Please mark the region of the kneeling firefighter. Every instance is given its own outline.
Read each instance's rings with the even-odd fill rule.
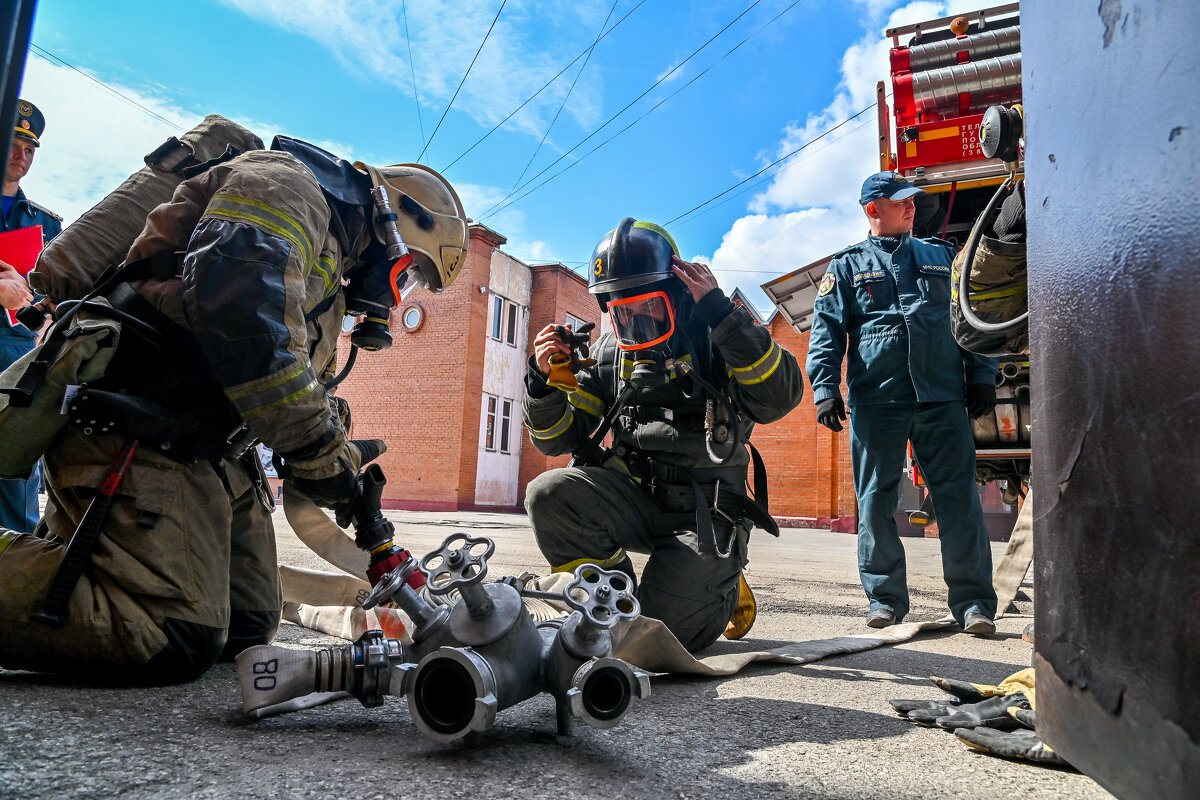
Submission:
[[[602,335],[585,361],[573,354],[579,337],[560,326],[548,326],[537,335],[526,381],[523,416],[534,446],[547,455],[575,454],[571,466],[545,472],[527,486],[526,507],[540,549],[555,571],[570,571],[586,561],[636,577],[628,551],[650,554],[637,591],[643,614],[662,620],[689,651],[702,650],[723,633],[735,639],[747,632],[754,619],[754,600],[743,575],[749,530],[756,526],[778,536],[778,528],[767,510],[766,475],[756,451],[747,445],[754,424],[776,421],[798,405],[804,388],[796,359],[772,340],[769,333],[727,298],[706,266],[683,261],[671,236],[660,226],[627,218],[600,241],[590,262],[589,289],[612,320],[613,332]],[[747,472],[753,459],[754,497],[747,496]],[[611,429],[612,448],[599,445]]]
[[[342,510],[353,500],[359,467],[382,452],[382,441],[354,442],[347,438],[348,407],[332,395],[338,335],[345,315],[367,315],[351,341],[367,350],[388,345],[387,318],[405,292],[418,284],[438,292],[455,280],[465,258],[468,224],[458,196],[441,175],[418,164],[377,168],[349,163],[299,140],[277,137],[269,150],[230,151],[178,185],[171,200],[152,210],[120,269],[106,271],[79,303],[57,296],[56,320],[39,349],[3,375],[9,415],[0,419],[4,441],[45,458],[47,503],[45,515],[32,536],[0,530],[0,667],[109,676],[137,683],[163,683],[191,679],[250,645],[269,643],[278,627],[282,602],[270,515],[272,503],[253,445],[260,440],[283,457],[295,488],[324,507]]]

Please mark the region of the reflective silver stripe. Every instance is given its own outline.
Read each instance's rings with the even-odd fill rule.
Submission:
[[[781,362],[782,356],[782,350],[773,341],[771,346],[765,354],[759,360],[747,367],[734,367],[731,371],[738,382],[744,385],[751,385],[763,382],[775,372]]]
[[[567,431],[571,427],[574,417],[574,413],[572,407],[568,406],[563,416],[553,425],[546,429],[539,430],[527,425],[531,437],[536,439],[543,440],[551,439],[556,437]]]
[[[597,417],[603,417],[606,409],[606,406],[600,398],[581,389],[568,394],[568,398],[570,403],[585,412]]]

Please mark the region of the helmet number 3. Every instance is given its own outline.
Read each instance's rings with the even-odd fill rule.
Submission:
[[[595,262],[594,269],[594,274],[598,276],[602,274],[603,267],[602,266],[602,258],[597,258]]]

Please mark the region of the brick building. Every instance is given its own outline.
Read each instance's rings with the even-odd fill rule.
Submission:
[[[521,421],[523,378],[534,335],[549,323],[601,322],[599,309],[584,279],[561,264],[528,265],[500,249],[507,239],[484,225],[471,224],[467,259],[456,283],[439,295],[416,291],[392,316],[393,347],[381,352],[363,353],[338,392],[351,402],[355,437],[384,439],[391,449],[378,460],[387,477],[383,506],[419,510],[521,510],[526,485],[543,470],[565,465],[570,458],[542,456],[529,442]],[[803,403],[781,421],[755,429],[753,440],[768,468],[771,511],[784,526],[828,528],[847,532],[856,531],[856,504],[851,474],[848,433],[836,435],[817,423],[808,386]],[[804,363],[809,333],[797,331],[778,311],[763,319],[737,290],[732,300],[745,306],[778,343]],[[900,518],[904,534],[922,535]]]

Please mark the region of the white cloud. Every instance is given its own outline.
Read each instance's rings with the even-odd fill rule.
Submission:
[[[420,102],[426,109],[429,134],[458,86],[495,16],[495,0],[457,0],[453,2],[411,2],[402,8],[400,0],[220,0],[251,18],[313,39],[336,56],[350,73],[372,82],[383,80],[400,93],[413,96],[413,79],[404,19],[406,13]],[[453,105],[489,129],[565,67],[569,47],[561,47],[550,53],[530,38],[527,25],[531,18],[553,21],[562,42],[590,43],[603,22],[605,11],[597,4],[549,0],[509,0]],[[539,138],[569,89],[571,70],[543,92],[508,123],[516,128]],[[600,74],[591,71],[587,81],[581,81],[568,98],[563,111],[585,128],[599,120],[601,89]]]
[[[883,29],[970,10],[978,6],[966,0],[943,2],[917,0],[891,12],[883,23],[879,21],[894,4],[894,0],[854,0],[872,19],[867,33],[844,52],[841,63],[841,80],[829,105],[818,113],[810,113],[803,123],[789,125],[771,153],[763,158],[764,165],[826,134],[788,161],[746,205],[751,214],[735,221],[710,260],[727,292],[737,285],[760,310],[772,308],[758,285],[810,263],[863,239],[868,230],[857,199],[863,178],[879,169],[877,111],[872,107],[860,117],[833,131],[834,127],[876,101],[876,81],[889,79],[888,52],[892,42],[881,34]]]

